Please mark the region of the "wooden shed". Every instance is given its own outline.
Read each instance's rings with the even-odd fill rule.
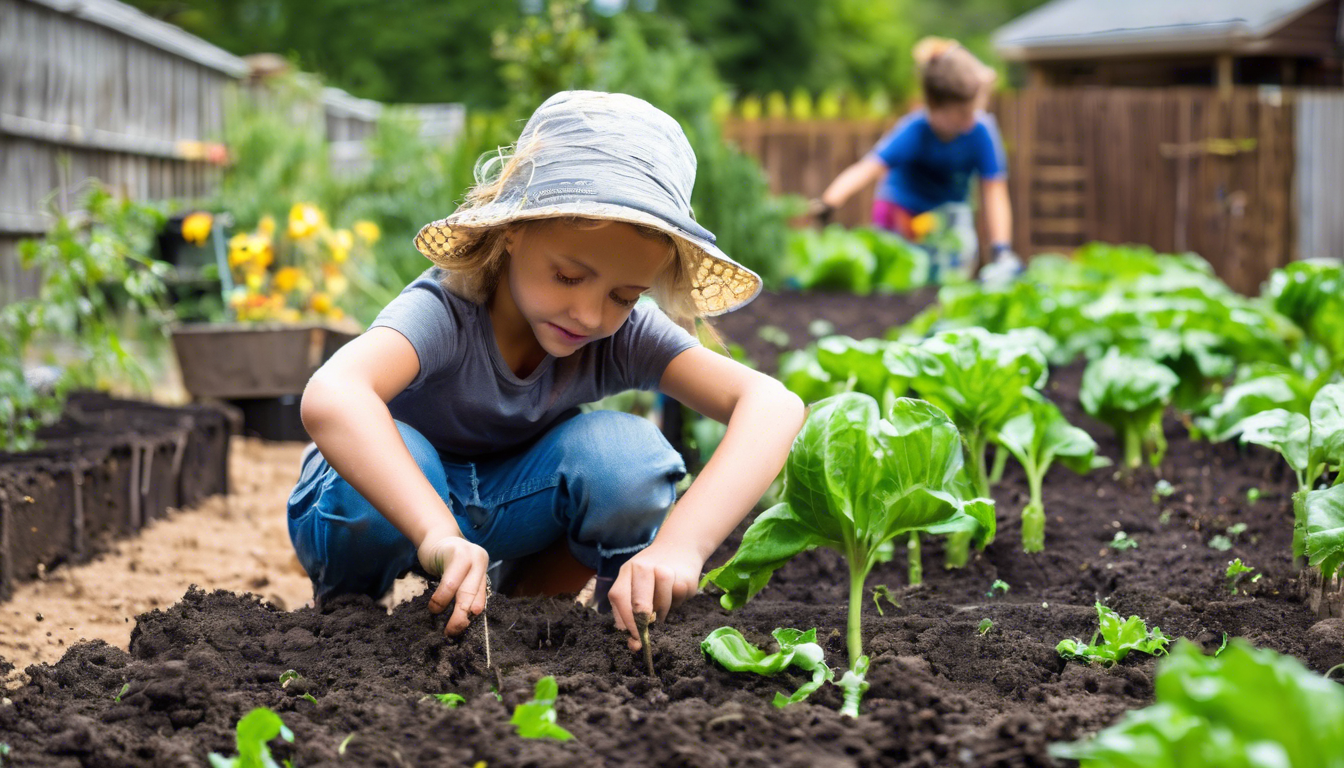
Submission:
[[[1193,250],[1210,260],[1223,278],[1239,290],[1254,292],[1270,270],[1295,258],[1325,256],[1344,258],[1344,106],[1342,0],[1055,0],[999,29],[993,39],[1000,56],[1025,69],[1025,88],[997,95],[994,106],[1008,146],[1017,249],[1025,254],[1064,249],[1095,239],[1143,243],[1168,251]]]

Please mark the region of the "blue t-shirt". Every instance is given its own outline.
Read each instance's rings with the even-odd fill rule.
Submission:
[[[919,110],[901,119],[875,147],[873,153],[887,165],[890,171],[877,189],[877,197],[894,203],[917,215],[951,202],[964,202],[968,199],[970,176],[977,173],[983,180],[1000,179],[1006,174],[1006,161],[1000,135],[993,117],[986,113],[978,113],[975,126],[969,131],[949,141],[942,141],[930,126],[926,111]]]
[[[465,299],[444,287],[444,271],[432,266],[383,309],[370,327],[391,327],[409,340],[419,359],[420,371],[413,381],[387,404],[393,417],[419,430],[439,452],[467,458],[510,451],[529,443],[556,424],[576,414],[579,405],[631,389],[655,390],[670,360],[699,343],[695,337],[676,324],[651,301],[640,301],[614,335],[586,344],[565,358],[547,357],[525,378],[520,378],[506,365],[495,340],[487,307]]]

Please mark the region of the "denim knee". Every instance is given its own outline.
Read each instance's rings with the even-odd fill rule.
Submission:
[[[564,452],[559,471],[570,502],[568,526],[572,548],[579,559],[596,568],[596,560],[628,557],[648,545],[675,500],[677,483],[686,475],[683,460],[651,422],[624,412],[598,411],[578,416],[561,426]]]
[[[289,527],[292,540],[301,563],[310,575],[318,599],[352,591],[378,597],[385,593],[394,580],[418,565],[414,544],[328,464],[322,460],[308,488],[296,488],[289,505]],[[446,492],[445,471],[436,451],[424,436],[410,426],[395,422],[412,457],[430,482],[442,496]]]

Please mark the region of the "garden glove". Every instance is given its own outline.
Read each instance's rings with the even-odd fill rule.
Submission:
[[[993,247],[993,260],[980,270],[979,279],[985,287],[1001,287],[1015,280],[1023,271],[1023,263],[1007,244],[998,244]]]

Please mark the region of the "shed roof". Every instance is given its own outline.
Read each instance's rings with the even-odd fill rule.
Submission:
[[[242,59],[175,26],[153,18],[130,6],[114,0],[27,0],[51,9],[113,30],[194,62],[237,78],[246,77],[250,71]]]
[[[1003,58],[1011,60],[1130,54],[1207,52],[1228,50],[1270,35],[1320,4],[1339,0],[1054,0],[998,29],[993,36],[994,47]]]

